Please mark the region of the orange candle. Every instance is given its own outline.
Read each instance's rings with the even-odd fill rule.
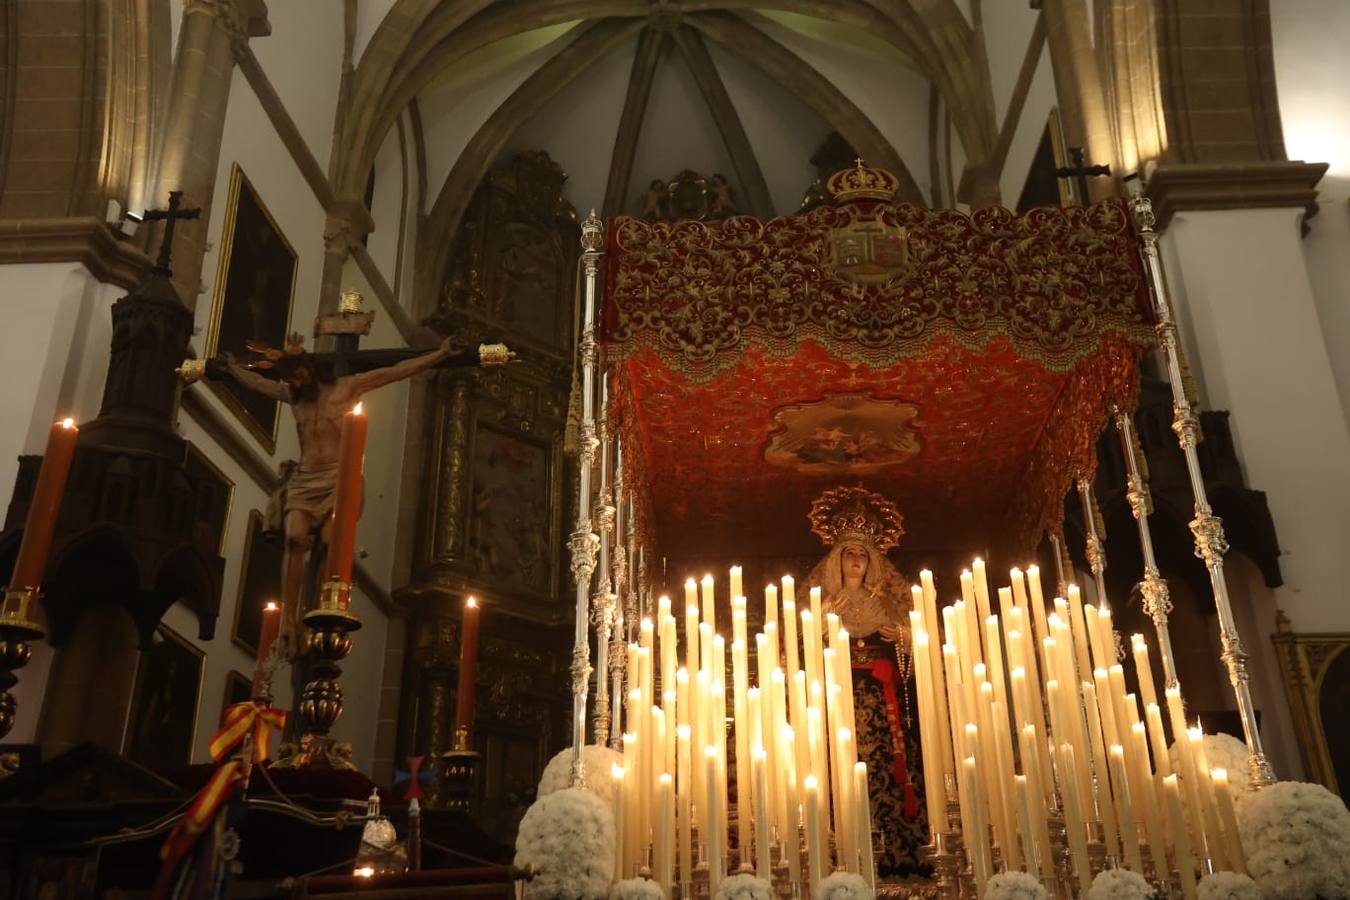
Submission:
[[[349,602],[355,544],[356,523],[359,517],[362,498],[362,469],[368,422],[360,402],[344,415],[340,443],[332,536],[328,556],[328,576],[342,585],[338,601],[344,609]]]
[[[259,660],[266,659],[270,654],[273,645],[278,637],[280,624],[279,605],[274,601],[268,601],[264,604],[261,633],[256,655]]]
[[[462,620],[457,694],[456,741],[464,740],[462,749],[468,749],[468,736],[471,731],[474,715],[474,689],[476,673],[480,608],[475,598],[470,595],[465,602]]]
[[[30,502],[18,555],[9,584],[11,590],[37,590],[40,586],[50,550],[53,536],[79,431],[72,419],[67,418],[52,425],[32,498]]]

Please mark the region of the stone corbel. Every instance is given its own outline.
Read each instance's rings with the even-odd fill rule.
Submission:
[[[244,44],[252,37],[263,37],[271,34],[271,27],[265,0],[184,0],[184,15],[203,14],[216,18],[219,24],[229,35],[236,46]]]
[[[1186,210],[1253,209],[1260,208],[1305,208],[1307,221],[1318,211],[1316,186],[1327,170],[1329,164],[1298,161],[1250,161],[1213,164],[1201,163],[1160,164],[1147,176],[1146,193],[1152,201],[1158,231],[1164,229],[1176,212]]]

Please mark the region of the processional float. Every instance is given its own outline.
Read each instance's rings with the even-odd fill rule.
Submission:
[[[948,542],[1027,562],[1048,533],[1056,561],[1053,587],[1033,564],[995,579],[980,559],[959,576],[959,593],[925,570],[913,590],[908,636],[919,706],[933,896],[975,896],[996,871],[1023,869],[1059,896],[1075,896],[1106,866],[1133,869],[1170,895],[1194,897],[1198,875],[1215,868],[1244,869],[1225,772],[1208,768],[1200,732],[1186,717],[1168,627],[1171,604],[1154,556],[1145,460],[1132,428],[1142,357],[1162,352],[1195,502],[1194,547],[1210,574],[1223,652],[1249,750],[1249,781],[1258,788],[1274,781],[1255,723],[1243,649],[1225,585],[1223,527],[1209,505],[1196,451],[1199,418],[1183,382],[1183,363],[1149,201],[1132,180],[1129,199],[1063,209],[953,211],[894,202],[895,176],[859,165],[830,179],[831,204],[765,223],[743,215],[716,222],[588,218],[582,228],[578,421],[581,500],[570,544],[576,591],[572,775],[580,785],[589,695],[596,690],[591,740],[628,751],[613,773],[620,830],[614,877],[650,876],[670,897],[710,896],[726,874],[757,871],[782,896],[811,896],[811,885],[835,869],[857,872],[876,886],[865,769],[846,739],[853,720],[848,638],[814,593],[798,605],[791,576],[769,584],[762,616],[748,618],[742,570],[733,567],[725,591],[710,578],[684,583],[685,623],[670,601],[685,573],[654,572],[653,560],[675,558],[791,557],[797,549],[766,546],[776,522],[800,520],[803,503],[850,471],[904,500],[911,532],[944,528]],[[1109,422],[1119,433],[1142,554],[1141,593],[1156,636],[1132,635],[1128,654],[1114,629],[1092,487],[1096,437]],[[914,425],[845,452],[845,466],[832,468],[810,430],[866,403],[891,404],[889,421]],[[1090,597],[1076,586],[1062,537],[1064,496],[1075,489],[1085,509]],[[731,609],[731,640],[716,630],[719,594]],[[1156,651],[1165,679],[1160,703],[1149,664]],[[1126,667],[1135,667],[1138,694],[1125,691]],[[592,686],[591,641],[600,659]]]

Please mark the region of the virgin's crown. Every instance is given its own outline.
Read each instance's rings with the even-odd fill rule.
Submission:
[[[900,186],[900,181],[897,176],[885,170],[866,166],[861,158],[857,158],[854,168],[841,170],[830,177],[826,184],[833,201],[842,203],[860,200],[878,200],[891,203]]]
[[[809,515],[813,531],[831,546],[841,542],[855,541],[870,544],[883,553],[896,545],[904,532],[902,517],[894,503],[878,494],[858,486],[837,488],[825,492],[813,504]]]

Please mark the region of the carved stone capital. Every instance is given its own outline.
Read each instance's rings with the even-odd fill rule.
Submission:
[[[1304,208],[1310,217],[1317,212],[1316,186],[1327,170],[1329,164],[1298,161],[1267,160],[1203,164],[1192,163],[1159,165],[1150,175],[1146,188],[1155,208],[1156,228],[1164,229],[1175,214],[1179,211],[1272,208]]]
[[[265,0],[184,0],[184,15],[207,15],[214,18],[218,26],[224,30],[235,44],[245,44],[250,37],[262,37],[272,34]]]
[[[362,201],[347,199],[335,202],[328,212],[325,224],[323,238],[326,252],[347,257],[375,227],[370,213]]]

